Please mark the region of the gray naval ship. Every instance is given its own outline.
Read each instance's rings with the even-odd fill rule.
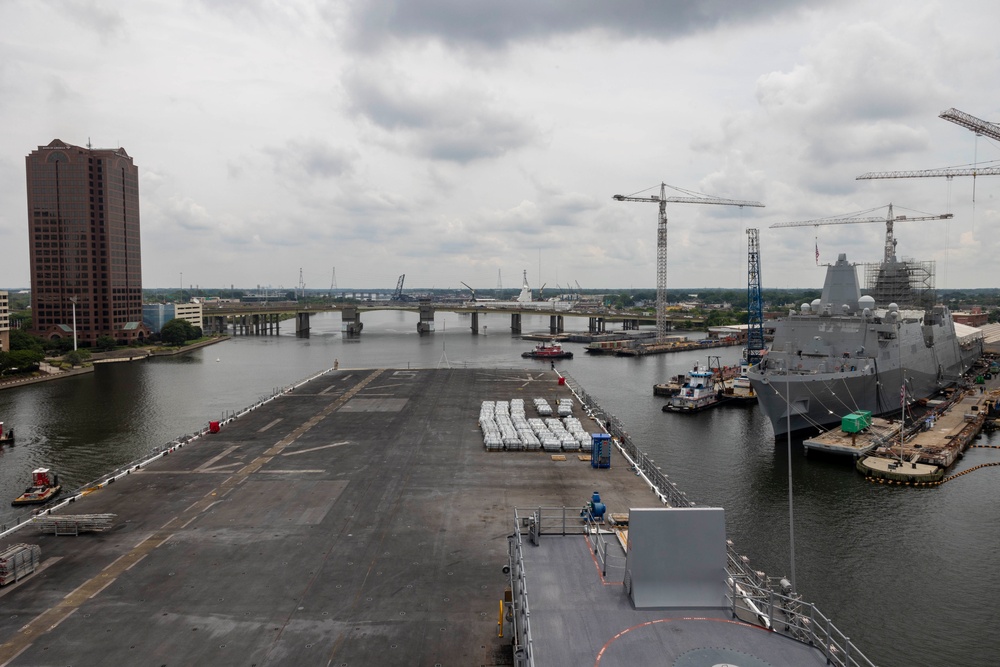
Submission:
[[[923,309],[905,310],[895,303],[877,304],[875,297],[861,295],[855,266],[841,253],[836,263],[829,265],[821,298],[790,312],[788,317],[774,323],[773,345],[763,361],[747,372],[764,414],[770,419],[776,437],[798,431],[817,431],[839,422],[842,416],[860,409],[876,415],[900,411],[904,396],[907,403],[925,398],[958,381],[982,353],[982,337],[977,329],[954,323],[947,307],[925,302]],[[892,268],[884,265],[880,270],[884,276]]]

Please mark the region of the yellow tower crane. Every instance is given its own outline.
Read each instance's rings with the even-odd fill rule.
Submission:
[[[661,182],[659,196],[637,196],[639,192],[632,195],[613,195],[614,200],[626,202],[640,202],[657,203],[659,207],[657,234],[657,293],[656,302],[657,342],[664,342],[668,332],[668,325],[666,308],[667,304],[667,226],[666,203],[710,204],[735,206],[764,207],[762,203],[756,201],[742,200],[715,197],[667,185]],[[687,196],[665,196],[667,187],[682,193]]]

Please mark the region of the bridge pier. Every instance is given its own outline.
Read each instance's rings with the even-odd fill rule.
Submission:
[[[310,313],[300,311],[296,313],[296,337],[308,338],[310,334]]]
[[[471,323],[470,328],[473,335],[479,335],[479,312],[471,312]]]
[[[519,335],[522,331],[522,317],[520,313],[511,313],[511,332]]]
[[[421,300],[419,306],[419,320],[417,326],[417,330],[419,334],[431,333],[435,331],[434,316],[434,311],[432,306],[430,300]]]
[[[639,323],[638,319],[626,319],[622,321],[624,331],[633,330],[639,330]]]
[[[550,315],[550,334],[554,335],[564,332],[564,316],[560,315]]]
[[[360,336],[363,326],[360,318],[360,314],[356,306],[345,305],[342,310],[342,335],[346,337],[352,338]]]
[[[606,331],[606,322],[604,318],[600,317],[590,317],[588,323],[588,332],[592,334],[603,333]]]

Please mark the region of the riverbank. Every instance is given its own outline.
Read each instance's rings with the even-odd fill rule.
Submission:
[[[174,356],[182,354],[230,339],[231,335],[215,337],[179,347],[166,349],[151,346],[93,353],[91,357],[84,366],[63,370],[49,364],[44,365],[52,370],[48,372],[39,372],[27,377],[5,379],[0,381],[0,390],[14,388],[76,376],[93,372],[96,364],[128,362],[144,360],[150,357],[167,356]]]

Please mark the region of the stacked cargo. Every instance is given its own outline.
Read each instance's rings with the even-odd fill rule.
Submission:
[[[575,438],[579,449],[587,449],[591,444],[591,436],[584,428],[579,419],[571,416],[563,418],[563,422],[567,431]]]
[[[484,401],[481,405],[479,424],[483,432],[484,444],[485,448],[489,451],[498,451],[503,449],[503,440],[498,426],[495,419],[495,402],[491,401]]]
[[[40,547],[36,545],[18,544],[9,547],[0,554],[0,586],[17,581],[35,570],[40,561]]]
[[[533,402],[540,417],[552,416],[553,412],[551,407],[545,399],[537,398]]]
[[[550,416],[546,419],[538,418],[527,418],[524,399],[513,399],[509,401],[482,401],[479,422],[483,435],[485,449],[489,451],[516,451],[523,450],[536,451],[540,449],[553,452],[564,451],[578,451],[590,446],[590,437],[578,419],[572,416],[572,400],[559,398],[558,413],[565,416],[564,421],[551,417],[553,410],[545,399],[537,398],[532,400],[539,416]]]

